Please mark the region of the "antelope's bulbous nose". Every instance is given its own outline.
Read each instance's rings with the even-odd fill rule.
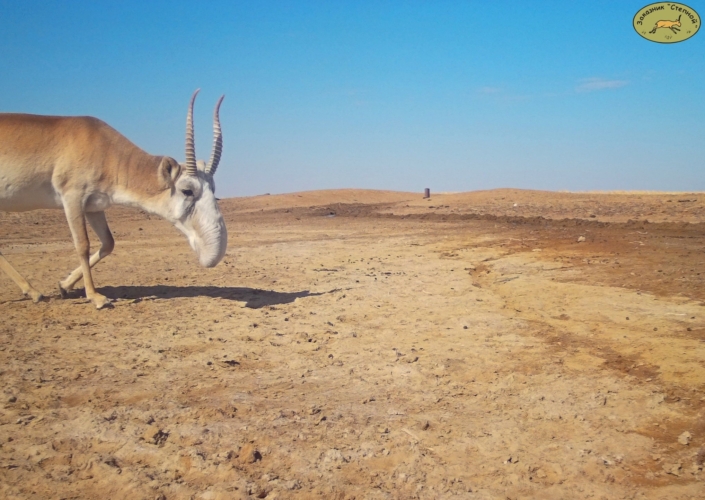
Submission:
[[[224,222],[222,216],[212,231],[208,231],[204,236],[203,241],[203,245],[198,253],[200,265],[206,268],[211,268],[216,266],[223,258],[227,249],[227,230]]]
[[[201,257],[200,259],[200,263],[202,267],[207,268],[212,268],[216,266],[222,259],[222,257],[218,257],[208,258]]]

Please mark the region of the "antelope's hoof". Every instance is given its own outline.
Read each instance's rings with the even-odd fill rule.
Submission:
[[[39,292],[33,289],[32,289],[28,291],[23,295],[30,297],[34,303],[37,303],[43,300],[43,295]]]
[[[110,299],[102,295],[98,294],[97,294],[90,298],[98,310],[102,309],[107,306],[111,306],[112,305]]]

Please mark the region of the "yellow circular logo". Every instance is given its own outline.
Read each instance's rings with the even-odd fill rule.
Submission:
[[[683,41],[695,35],[700,28],[701,20],[699,14],[692,8],[680,3],[659,2],[645,6],[636,13],[633,20],[633,25],[637,33],[647,40],[658,43],[675,43]]]

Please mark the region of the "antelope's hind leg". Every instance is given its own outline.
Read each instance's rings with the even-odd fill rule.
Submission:
[[[65,202],[65,210],[81,265],[75,270],[63,281],[59,283],[61,295],[65,297],[68,290],[72,289],[77,281],[83,278],[85,287],[86,297],[93,302],[98,310],[109,304],[110,300],[96,291],[90,269],[103,258],[111,253],[114,247],[114,241],[106,220],[104,212],[92,212],[84,213],[79,209]],[[102,243],[99,250],[89,258],[90,246],[85,223],[86,218]]]
[[[43,299],[43,295],[31,286],[14,268],[0,252],[0,267],[21,289],[23,294],[29,297],[36,303]]]

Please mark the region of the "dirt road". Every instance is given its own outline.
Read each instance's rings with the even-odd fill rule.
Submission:
[[[56,283],[78,264],[61,211],[0,214],[0,249],[49,299],[37,305],[25,299],[7,276],[0,276],[0,498],[47,498],[228,499],[233,498],[422,499],[704,498],[705,488],[705,194],[573,194],[509,190],[439,195],[424,201],[419,194],[346,190],[222,200],[230,237],[228,254],[217,268],[202,270],[183,237],[166,222],[133,210],[113,209],[107,213],[117,244],[115,253],[95,268],[98,290],[114,300],[112,309],[97,311],[78,292],[66,301],[56,297]]]

